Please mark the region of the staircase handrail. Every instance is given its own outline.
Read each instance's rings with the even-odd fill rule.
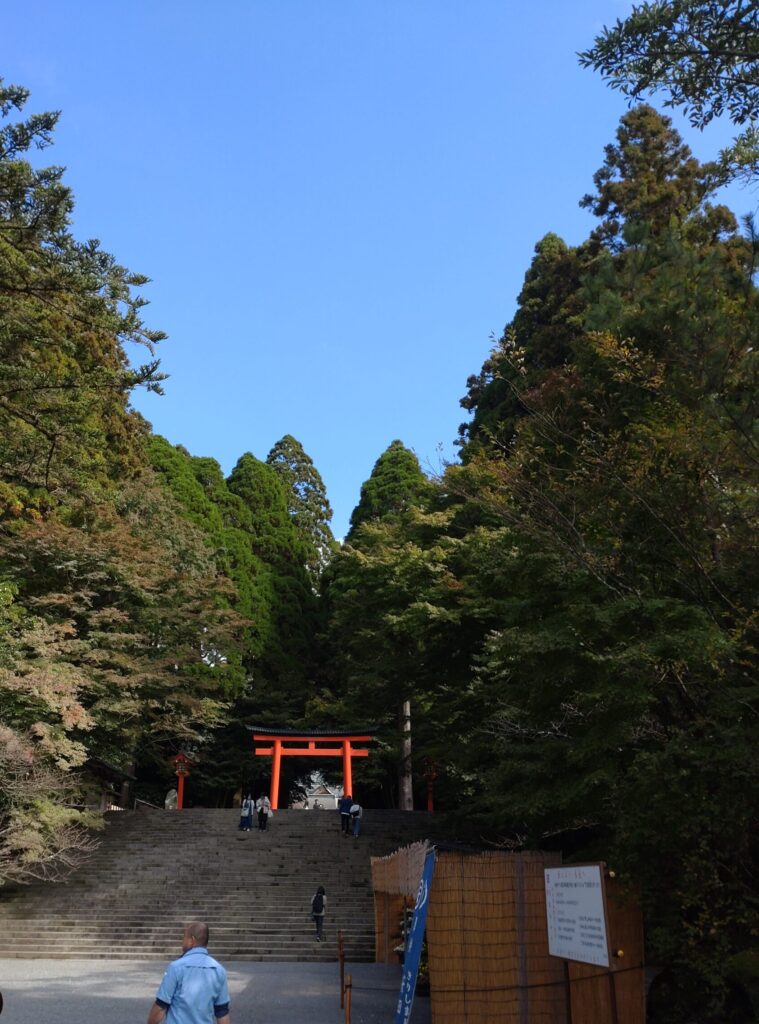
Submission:
[[[158,805],[156,805],[140,798],[134,797],[134,805],[133,809],[137,810],[139,805],[150,807],[154,809],[163,810],[164,808]]]

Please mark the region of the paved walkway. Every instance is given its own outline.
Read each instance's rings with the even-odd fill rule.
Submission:
[[[0,988],[5,1002],[1,1024],[144,1024],[165,966],[158,962],[0,959]],[[337,963],[226,963],[230,983],[232,1024],[343,1024],[344,1014],[339,1005],[339,969]],[[400,968],[369,964],[346,964],[346,973],[353,976],[352,1024],[393,1024],[400,982]],[[429,999],[416,999],[411,1024],[430,1024]]]

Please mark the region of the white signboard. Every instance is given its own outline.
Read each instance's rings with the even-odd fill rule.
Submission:
[[[551,955],[565,959],[601,966],[609,967],[610,963],[605,911],[602,865],[580,865],[558,868],[544,869],[549,949]]]

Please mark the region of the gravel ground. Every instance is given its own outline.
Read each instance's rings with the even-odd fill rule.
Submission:
[[[165,966],[157,962],[0,959],[0,988],[4,1001],[1,1024],[144,1024]],[[343,1024],[345,1017],[339,1005],[339,972],[337,963],[257,963],[226,962],[230,987],[232,1024]],[[400,982],[400,968],[369,964],[346,964],[346,973],[353,976],[352,1024],[393,1024]],[[412,1024],[430,1024],[429,999],[417,998],[412,1015]]]

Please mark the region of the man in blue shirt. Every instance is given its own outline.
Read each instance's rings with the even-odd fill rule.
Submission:
[[[209,932],[208,926],[201,922],[193,922],[185,926],[182,945],[183,955],[168,966],[149,1014],[147,1024],[191,1024],[230,1024],[229,1007],[229,996],[226,971],[207,951]]]

